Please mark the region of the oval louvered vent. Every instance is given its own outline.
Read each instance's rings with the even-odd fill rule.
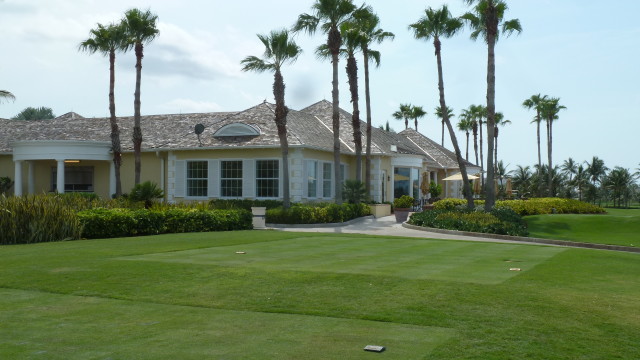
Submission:
[[[260,136],[260,129],[256,127],[247,124],[239,123],[233,123],[224,126],[215,132],[213,136],[216,137],[224,137],[247,136]]]

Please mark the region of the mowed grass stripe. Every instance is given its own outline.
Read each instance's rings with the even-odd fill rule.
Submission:
[[[314,238],[312,242],[307,238],[296,238],[266,243],[245,244],[241,247],[234,246],[218,247],[124,257],[118,258],[123,260],[154,261],[197,264],[230,267],[252,267],[267,270],[281,270],[304,271],[391,276],[412,279],[423,279],[455,281],[484,284],[498,284],[517,275],[520,272],[510,271],[510,267],[519,267],[523,271],[530,270],[538,264],[567,249],[551,247],[526,245],[483,243],[473,243],[458,241],[439,241],[435,240],[384,238]],[[515,259],[519,261],[518,266],[511,266],[505,261]],[[247,254],[236,254],[240,250]]]
[[[457,333],[452,329],[360,320],[342,319],[300,315],[260,313],[213,309],[53,294],[19,290],[0,289],[0,358],[69,359],[121,358],[126,359],[252,359],[260,358],[281,359],[370,359],[374,356],[386,359],[424,359],[434,348],[443,344]],[[363,351],[363,347],[369,344],[382,344],[389,349],[378,356]]]

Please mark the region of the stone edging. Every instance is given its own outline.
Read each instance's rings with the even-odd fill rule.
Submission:
[[[409,224],[405,222],[401,225],[408,229],[454,235],[477,237],[502,240],[506,240],[520,242],[544,244],[570,247],[596,249],[640,253],[640,248],[635,247],[590,243],[568,241],[526,237],[471,232],[424,227]]]
[[[266,224],[267,228],[328,228],[339,227],[353,224],[362,220],[373,219],[373,215],[369,215],[367,216],[355,218],[345,222],[341,223],[329,223],[307,224]]]

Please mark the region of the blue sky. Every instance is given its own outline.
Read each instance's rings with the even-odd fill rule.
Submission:
[[[140,0],[0,0],[0,41],[3,51],[0,61],[0,88],[13,92],[17,101],[0,104],[0,117],[9,118],[28,106],[48,106],[58,115],[73,111],[87,117],[108,116],[108,60],[101,56],[78,53],[77,46],[97,23],[116,22],[129,7],[149,8],[159,16],[160,36],[145,48],[142,84],[142,113],[153,114],[243,110],[264,100],[273,101],[271,74],[241,73],[240,60],[249,55],[261,55],[263,50],[256,34],[291,26],[299,14],[310,10],[312,0],[285,0],[232,2],[219,0],[200,1]],[[507,18],[519,18],[524,29],[520,35],[501,38],[497,46],[497,108],[513,123],[500,131],[499,156],[512,170],[517,165],[532,165],[537,162],[535,126],[530,123],[535,113],[521,107],[523,100],[538,92],[559,98],[567,108],[554,125],[554,164],[560,164],[569,157],[581,162],[597,155],[610,167],[619,166],[636,169],[640,162],[638,139],[640,132],[640,73],[638,69],[640,25],[635,18],[640,11],[638,0],[618,0],[605,4],[590,0],[510,0]],[[382,65],[371,73],[374,125],[381,125],[389,121],[394,129],[400,131],[405,126],[390,116],[402,102],[423,106],[429,113],[419,124],[419,132],[440,141],[440,124],[432,113],[438,102],[436,66],[432,43],[415,40],[407,27],[422,16],[425,8],[447,4],[454,15],[460,15],[468,9],[463,1],[368,0],[380,17],[382,29],[396,33],[396,40],[377,46],[382,53]],[[443,42],[446,102],[456,113],[472,104],[486,103],[486,45],[469,40],[469,29]],[[312,37],[300,33],[296,39],[305,52],[298,61],[284,70],[288,106],[296,110],[331,96],[331,64],[316,60],[313,49],[326,39],[319,33]],[[133,114],[134,53],[118,54],[116,74],[117,113],[121,116]],[[341,107],[351,112],[343,60],[340,64]],[[458,133],[459,140],[464,148],[464,134]],[[543,144],[543,160],[547,149]]]

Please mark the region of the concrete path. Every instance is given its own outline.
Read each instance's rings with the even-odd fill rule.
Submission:
[[[374,235],[424,238],[454,240],[462,240],[501,243],[522,243],[522,242],[506,240],[467,236],[447,234],[411,229],[403,227],[401,223],[397,223],[394,215],[378,218],[369,217],[357,220],[348,225],[333,227],[315,227],[312,225],[297,226],[293,227],[275,228],[275,230],[300,232],[311,232],[334,233],[338,234],[343,233],[350,233]]]

